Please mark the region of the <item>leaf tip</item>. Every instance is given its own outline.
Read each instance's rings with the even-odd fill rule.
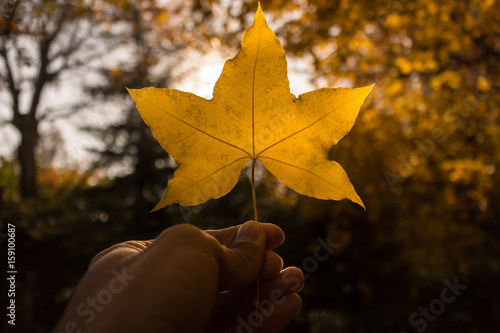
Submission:
[[[259,25],[266,24],[266,20],[259,0],[258,4],[258,8],[254,18],[254,25]]]
[[[352,197],[348,198],[350,201],[357,204],[363,208],[366,213],[366,208],[363,202],[359,196],[355,192],[355,197]]]
[[[149,211],[149,213],[152,213],[157,211],[165,207],[166,205],[163,204],[161,200],[154,208]]]
[[[375,86],[376,83],[375,82],[370,85],[363,87],[360,88],[363,89],[367,91],[366,94],[367,95],[372,91],[374,86]]]
[[[366,213],[366,208],[363,202],[360,200],[358,203],[364,210]]]

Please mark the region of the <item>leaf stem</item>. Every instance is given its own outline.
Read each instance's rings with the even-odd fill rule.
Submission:
[[[258,217],[257,206],[255,190],[255,169],[256,159],[252,159],[251,179],[252,194],[254,213],[254,219],[257,223],[258,221]]]
[[[254,219],[257,223],[258,221],[258,217],[257,206],[255,190],[255,169],[256,159],[254,158],[252,159],[251,180],[252,194],[254,213]],[[259,312],[260,292],[260,279],[261,278],[257,277],[256,288],[256,292],[255,313],[255,321],[253,322],[257,323],[258,316]],[[254,332],[257,333],[258,329],[256,325],[254,328]]]

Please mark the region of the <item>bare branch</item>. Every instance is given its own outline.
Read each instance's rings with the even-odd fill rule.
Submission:
[[[94,102],[83,102],[76,105],[70,106],[65,108],[61,107],[57,109],[47,109],[47,111],[42,114],[39,118],[40,121],[44,120],[49,121],[53,121],[61,119],[70,117],[76,113],[76,112],[86,108],[94,104]]]
[[[7,73],[7,81],[10,94],[11,94],[13,115],[12,122],[17,128],[19,128],[21,119],[21,114],[19,106],[19,90],[15,81],[7,51],[4,45],[0,50],[0,54],[4,61],[5,66]]]
[[[117,46],[121,45],[121,40],[116,40],[118,41],[113,41],[108,43],[105,50],[101,50],[85,55],[85,63],[88,64],[95,60],[96,60],[108,54]],[[51,75],[55,77],[59,76],[61,72],[67,71],[74,70],[82,67],[82,63],[77,59],[70,63],[68,59],[65,63],[51,73]]]
[[[30,118],[34,121],[36,118],[36,114],[38,107],[42,91],[46,83],[50,81],[52,76],[48,71],[49,59],[49,54],[50,48],[53,42],[61,31],[63,26],[66,19],[63,11],[57,21],[56,27],[52,33],[40,42],[40,64],[39,73],[35,83],[33,96],[30,109],[28,114]]]
[[[86,32],[81,35],[85,36],[77,39],[77,34],[79,30],[80,26],[80,20],[77,20],[74,25],[71,33],[68,40],[72,41],[66,48],[61,50],[53,55],[51,61],[54,61],[61,57],[65,60],[66,64],[69,59],[71,55],[77,51],[79,51],[82,46],[90,37],[90,32],[91,28],[88,27]]]

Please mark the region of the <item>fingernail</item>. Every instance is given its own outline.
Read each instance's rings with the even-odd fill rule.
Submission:
[[[241,241],[242,240],[248,240],[254,242],[258,240],[260,236],[261,232],[261,229],[259,225],[255,222],[245,222],[240,228],[235,238],[235,240]]]

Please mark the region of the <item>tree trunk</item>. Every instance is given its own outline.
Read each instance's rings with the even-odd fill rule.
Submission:
[[[38,121],[32,117],[24,114],[19,129],[21,136],[21,142],[17,150],[20,167],[20,176],[19,181],[20,191],[22,198],[36,197],[38,193],[38,187],[36,173],[37,175],[35,153],[38,140]]]

